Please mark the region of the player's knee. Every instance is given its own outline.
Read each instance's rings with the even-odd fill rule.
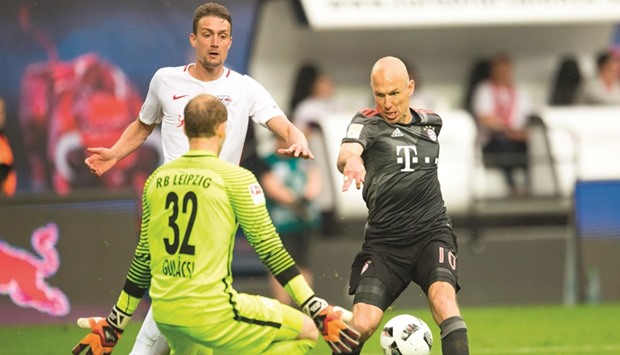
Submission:
[[[440,318],[445,318],[459,314],[458,306],[456,298],[456,293],[452,285],[446,282],[435,282],[429,289],[428,298],[431,309],[434,314],[440,315]]]
[[[456,291],[453,286],[449,283],[444,281],[437,281],[432,284],[429,288],[428,292],[428,296],[430,300],[436,299],[443,302],[450,301],[454,301],[456,298]]]
[[[370,305],[357,303],[353,308],[353,317],[351,322],[351,326],[360,333],[360,343],[371,337],[380,325],[383,315],[383,311],[378,307]]]
[[[427,279],[428,285],[427,293],[434,284],[438,282],[444,282],[450,284],[455,291],[456,292],[459,288],[457,277],[453,271],[445,267],[437,267],[431,271]]]

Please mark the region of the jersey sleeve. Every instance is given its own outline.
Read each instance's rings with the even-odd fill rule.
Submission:
[[[253,247],[261,261],[278,280],[283,285],[299,273],[294,261],[284,247],[267,211],[264,192],[253,174],[246,169],[240,168],[239,179],[233,185],[230,192],[231,205],[249,243]]]
[[[439,136],[443,123],[442,118],[436,113],[432,111],[426,110],[414,110],[416,114],[420,117],[420,125],[424,126],[428,125],[432,126],[437,136]]]
[[[271,95],[261,84],[249,76],[245,75],[245,84],[247,91],[248,99],[250,102],[250,109],[249,114],[253,121],[264,126],[271,118],[285,115]]]
[[[162,105],[158,95],[161,87],[162,77],[162,69],[159,69],[152,78],[150,82],[148,92],[140,111],[140,120],[144,123],[149,125],[158,124],[162,121],[163,117]]]
[[[347,128],[346,134],[344,138],[342,139],[342,143],[346,143],[355,142],[361,144],[364,148],[365,151],[369,145],[371,145],[373,140],[376,136],[376,125],[369,119],[359,113],[354,116]]]
[[[142,216],[141,234],[126,279],[125,284],[116,304],[117,308],[129,315],[133,314],[137,308],[142,298],[150,286],[151,280],[151,275],[150,266],[151,256],[149,250],[148,236],[147,232],[150,219],[150,208],[146,196],[153,177],[157,174],[153,173],[146,182],[142,198],[142,207],[143,211]]]

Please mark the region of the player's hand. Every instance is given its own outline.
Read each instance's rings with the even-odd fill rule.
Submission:
[[[344,174],[343,182],[342,191],[347,191],[352,183],[355,182],[355,187],[359,190],[365,181],[366,172],[364,164],[362,158],[357,156],[349,158],[343,170],[343,176]]]
[[[111,354],[114,347],[119,340],[123,331],[131,319],[131,315],[122,311],[115,305],[107,318],[97,317],[79,318],[77,324],[82,328],[91,330],[91,332],[87,335],[73,348],[72,353],[75,355],[81,354],[86,349],[86,355],[106,355]]]
[[[82,328],[91,330],[91,332],[82,339],[72,350],[72,354],[77,355],[86,350],[85,354],[100,355],[106,355],[111,354],[114,347],[120,339],[122,332],[123,331],[114,327],[108,323],[107,319],[100,317],[91,317],[89,318],[79,318],[77,324]]]
[[[329,304],[323,299],[314,296],[307,301],[302,306],[303,311],[311,317],[312,317],[317,327],[333,352],[337,353],[350,352],[358,346],[360,334],[354,329],[349,326],[343,319],[343,309],[339,307],[335,307]]]
[[[285,155],[293,157],[298,158],[298,157],[306,159],[314,159],[313,155],[309,148],[305,145],[296,143],[287,148],[281,148],[277,149],[277,154]]]
[[[87,152],[91,154],[89,157],[84,160],[84,162],[88,167],[91,173],[96,176],[100,177],[113,167],[118,161],[116,156],[111,149],[107,148],[100,148],[87,148]]]

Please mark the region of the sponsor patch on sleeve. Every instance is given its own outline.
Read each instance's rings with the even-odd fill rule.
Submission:
[[[350,124],[347,131],[346,138],[350,138],[359,139],[363,126],[364,125],[360,124],[354,123],[355,124]]]
[[[262,187],[257,183],[255,183],[248,186],[250,194],[255,205],[265,204],[265,196]]]

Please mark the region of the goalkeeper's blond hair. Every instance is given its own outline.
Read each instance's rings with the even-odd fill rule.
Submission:
[[[215,136],[217,127],[222,123],[227,121],[227,110],[224,104],[219,101],[216,97],[208,94],[200,94],[189,101],[184,110],[184,126],[185,132],[188,138],[206,138]]]

